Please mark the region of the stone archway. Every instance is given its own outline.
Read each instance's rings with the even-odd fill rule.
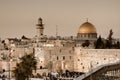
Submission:
[[[56,71],[60,72],[62,69],[62,63],[63,62],[60,61],[56,62],[55,69],[55,71]]]
[[[69,62],[71,61],[66,61],[65,64],[65,69],[63,70],[67,70],[72,71],[74,66],[73,63]]]
[[[66,70],[73,71],[74,65],[72,62],[68,61],[59,61],[57,62],[56,62],[54,70],[55,71],[62,72],[60,71],[65,72]]]

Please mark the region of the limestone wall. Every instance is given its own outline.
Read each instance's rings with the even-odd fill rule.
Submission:
[[[105,64],[112,63],[120,61],[120,49],[82,49],[79,47],[74,47],[76,48],[70,47],[66,47],[60,46],[62,47],[36,47],[35,50],[35,56],[37,57],[38,63],[37,68],[40,68],[41,65],[43,68],[49,68],[50,71],[57,71],[61,69],[64,71],[66,70],[83,72],[87,72],[92,69],[98,66]],[[24,55],[26,54],[24,53],[29,53],[33,52],[33,48],[13,48],[13,50],[11,54],[12,56],[16,57],[20,57]],[[0,63],[1,66],[0,69],[3,69],[2,64]],[[8,54],[9,52],[9,51],[5,52],[4,53]],[[2,53],[4,52],[0,51],[0,53]]]
[[[43,67],[50,68],[51,71],[56,71],[61,69],[64,70],[73,70],[74,66],[73,62],[74,64],[74,55],[73,57],[74,53],[71,47],[43,47],[41,48],[36,48],[35,51],[36,49],[35,54],[39,55],[37,57],[40,59],[38,63],[38,69],[41,65]]]
[[[86,72],[87,72],[92,69],[98,66],[105,64],[112,63],[120,61],[120,49],[81,49],[80,47],[76,47],[75,49],[75,53],[73,54],[75,54],[74,59],[74,67],[75,71]]]
[[[21,57],[25,55],[26,54],[32,53],[33,52],[33,48],[12,48],[11,52],[11,56],[14,57]]]

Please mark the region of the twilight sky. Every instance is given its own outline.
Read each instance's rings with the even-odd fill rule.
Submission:
[[[40,17],[42,17],[45,25],[44,28],[45,26],[44,34],[47,35],[51,35],[55,36],[56,31],[56,24],[58,27],[58,34],[61,36],[76,36],[79,27],[82,23],[86,22],[86,18],[88,18],[88,21],[92,23],[96,27],[98,35],[101,35],[106,38],[108,36],[110,28],[111,29],[113,29],[114,34],[112,35],[116,38],[120,38],[120,0],[0,0],[0,36],[2,39],[10,37],[17,37],[19,38],[23,35],[33,38],[36,34],[36,27],[37,19]]]

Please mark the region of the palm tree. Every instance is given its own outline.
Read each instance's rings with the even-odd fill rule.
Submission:
[[[36,70],[37,60],[35,59],[34,54],[28,54],[26,55],[21,58],[21,62],[17,64],[17,65],[13,71],[13,72],[15,76],[16,80],[23,80],[27,79],[28,80],[29,78],[32,74],[33,70],[37,71]]]
[[[25,78],[25,74],[21,66],[21,64],[17,64],[17,65],[13,71],[14,75],[16,80],[25,80],[26,76]]]

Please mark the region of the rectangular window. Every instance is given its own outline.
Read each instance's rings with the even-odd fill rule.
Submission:
[[[59,57],[57,55],[57,60],[59,60]]]
[[[70,55],[70,61],[72,57]]]
[[[65,56],[63,56],[63,60],[65,60]]]
[[[61,54],[61,49],[59,51]]]

